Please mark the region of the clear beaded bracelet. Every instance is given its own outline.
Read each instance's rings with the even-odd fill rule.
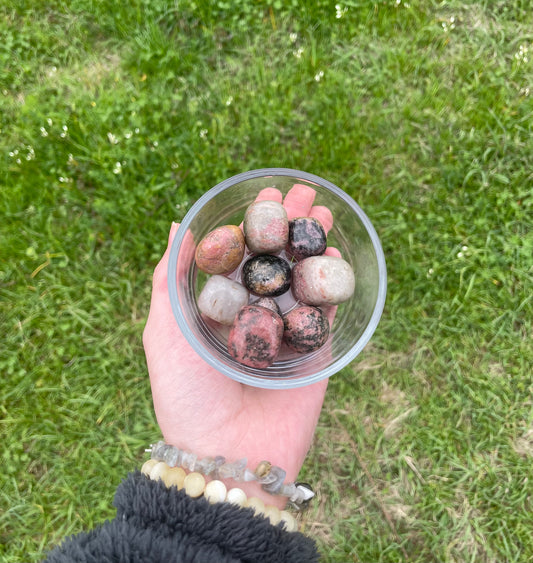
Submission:
[[[159,441],[146,451],[151,453],[151,459],[164,462],[170,467],[181,467],[193,472],[197,472],[205,476],[209,476],[215,479],[232,479],[238,482],[249,482],[256,481],[261,484],[263,490],[268,493],[287,497],[291,505],[298,510],[303,509],[315,495],[310,485],[301,482],[289,483],[283,483],[287,472],[267,461],[261,461],[254,472],[247,468],[247,459],[244,458],[234,462],[227,462],[223,456],[209,457],[200,459],[194,454]]]
[[[202,474],[196,471],[187,474],[182,467],[170,467],[166,462],[150,458],[142,467],[141,472],[153,481],[162,481],[168,487],[176,486],[178,490],[183,489],[186,494],[193,498],[203,497],[212,504],[223,502],[246,508],[251,508],[256,516],[262,515],[269,520],[272,525],[281,524],[284,529],[289,532],[298,531],[298,524],[295,518],[287,511],[281,510],[274,506],[265,505],[263,501],[256,497],[247,497],[245,492],[239,488],[234,488],[227,490],[226,486],[221,480],[212,480],[207,482]]]

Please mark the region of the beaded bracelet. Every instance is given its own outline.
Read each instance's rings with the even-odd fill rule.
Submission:
[[[227,490],[226,486],[221,480],[213,480],[206,483],[205,477],[200,473],[196,471],[187,474],[182,467],[170,467],[167,463],[152,458],[144,463],[141,472],[152,480],[156,481],[161,480],[167,487],[176,486],[178,490],[183,489],[187,495],[193,498],[203,497],[212,504],[226,502],[238,506],[252,508],[255,514],[267,517],[272,525],[281,524],[286,531],[291,532],[298,531],[298,524],[295,518],[288,512],[269,505],[265,505],[263,501],[256,497],[247,497],[245,492],[239,488],[234,488]]]
[[[151,459],[164,462],[170,467],[182,467],[192,472],[197,472],[205,476],[211,476],[216,479],[232,479],[238,482],[247,482],[256,481],[260,483],[264,491],[269,493],[288,497],[290,503],[298,510],[303,509],[314,496],[311,486],[306,483],[297,482],[293,483],[283,483],[287,472],[265,460],[260,463],[254,472],[246,467],[248,459],[244,458],[229,464],[223,456],[209,457],[199,459],[196,455],[159,441],[146,451],[151,453]]]

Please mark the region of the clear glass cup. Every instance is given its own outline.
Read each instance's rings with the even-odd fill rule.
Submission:
[[[175,235],[170,252],[168,270],[168,288],[173,313],[181,330],[192,347],[206,362],[223,374],[239,382],[253,386],[274,389],[287,389],[308,385],[333,375],[352,361],[368,343],[379,322],[385,302],[387,280],[385,258],[379,238],[368,217],[349,195],[330,182],[312,174],[292,169],[268,168],[242,173],[223,181],[204,194],[189,210]],[[314,205],[326,205],[332,212],[334,223],[328,234],[328,246],[335,246],[354,270],[356,282],[355,291],[351,298],[338,306],[328,341],[320,349],[308,354],[295,354],[284,348],[272,366],[263,369],[253,368],[240,364],[229,355],[227,348],[228,327],[224,327],[202,315],[197,306],[197,298],[208,276],[196,268],[195,260],[196,245],[212,229],[226,224],[240,225],[246,209],[263,188],[275,187],[285,195],[294,184],[307,185],[316,191]],[[297,304],[290,293],[278,299],[284,313]]]

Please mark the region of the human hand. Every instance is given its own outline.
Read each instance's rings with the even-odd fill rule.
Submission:
[[[221,374],[200,358],[188,343],[175,321],[168,294],[167,270],[170,247],[179,225],[173,223],[169,236],[168,248],[154,271],[150,311],[143,338],[156,415],[165,442],[203,457],[221,455],[231,462],[246,457],[250,468],[254,469],[260,461],[267,460],[287,471],[286,483],[296,479],[312,441],[327,386],[327,379],[302,388],[283,390],[269,390],[244,385]],[[287,194],[283,202],[289,219],[300,216],[312,216],[320,220],[327,232],[333,224],[331,213],[325,206],[313,206],[315,191],[306,186],[296,184]],[[257,483],[238,483],[249,496],[257,496],[272,505],[283,506],[287,499],[272,496],[262,490]],[[282,194],[277,189],[268,188],[259,193],[257,200],[274,200],[282,203]],[[338,250],[330,248],[325,253],[338,256]]]

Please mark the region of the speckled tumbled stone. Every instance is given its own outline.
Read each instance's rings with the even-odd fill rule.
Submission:
[[[287,249],[298,261],[310,256],[322,255],[326,249],[327,243],[327,238],[326,233],[322,225],[318,219],[311,217],[299,217],[289,221],[289,239]]]
[[[289,231],[287,214],[281,203],[266,200],[252,203],[247,209],[244,216],[243,227],[246,244],[251,252],[257,254],[274,254],[284,249],[288,241],[288,235]]]
[[[326,341],[328,337],[330,328],[328,320],[321,310],[316,307],[305,305],[293,309],[283,316],[284,324],[284,330],[283,339],[289,348],[299,353],[309,353],[314,351],[321,347]]]
[[[238,267],[242,260],[244,255],[245,245],[244,235],[240,228],[234,225],[226,225],[217,228],[211,231],[201,240],[196,249],[195,256],[196,265],[201,270],[209,274],[227,274],[233,271]]]
[[[228,352],[236,361],[247,366],[261,369],[270,366],[274,361],[278,354],[282,339],[284,327],[282,317],[267,308],[253,305],[247,305],[240,310],[235,319],[228,337]]]
[[[278,296],[284,293],[290,288],[291,270],[289,263],[281,258],[271,255],[259,255],[251,258],[245,262],[242,271],[242,280],[245,287],[254,295],[270,297]]]
[[[355,290],[355,276],[350,264],[341,258],[323,255],[306,258],[295,265],[292,271],[292,291],[296,299],[304,303],[317,306],[326,305],[337,305],[349,299]]]
[[[248,303],[249,298],[249,294],[245,287],[237,282],[220,275],[213,275],[206,282],[198,298],[197,303],[199,310],[208,317],[224,325],[231,325],[240,309]]]

